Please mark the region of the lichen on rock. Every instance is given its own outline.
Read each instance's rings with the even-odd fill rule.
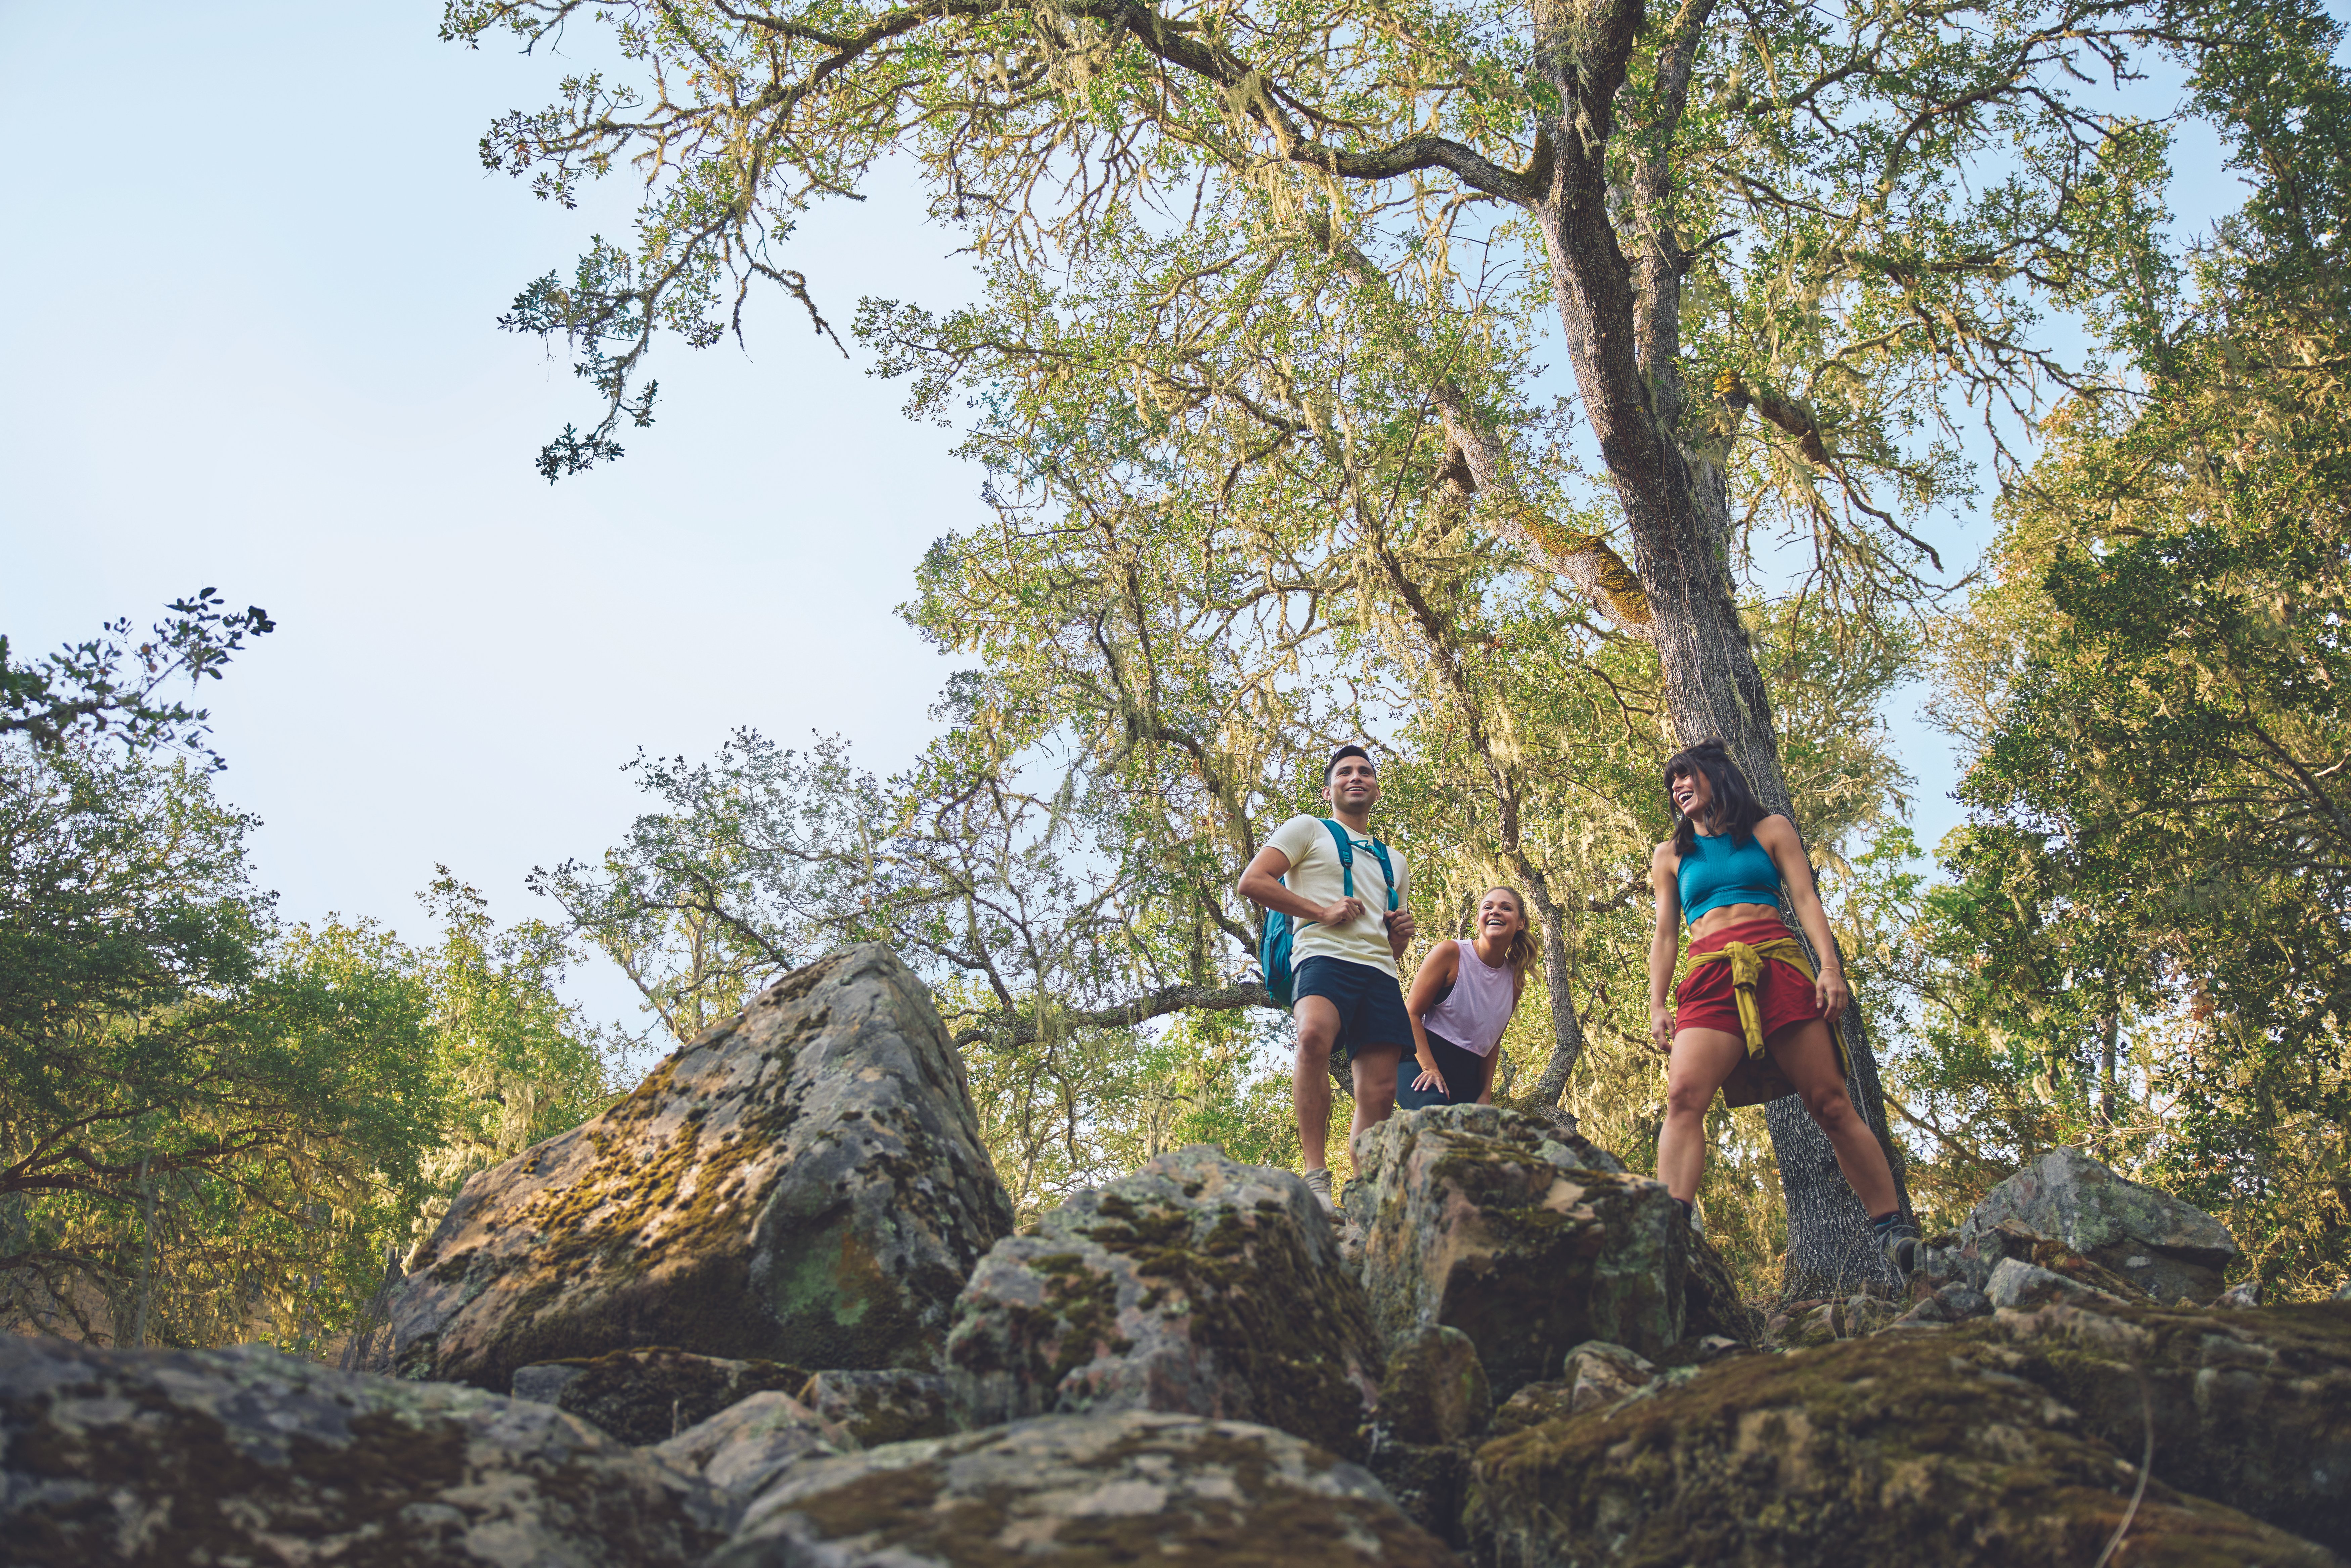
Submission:
[[[1541,1120],[1502,1107],[1463,1104],[1404,1113],[1362,1133],[1353,1145],[1359,1175],[1347,1197],[1364,1228],[1363,1277],[1375,1325],[1392,1343],[1437,1323],[1458,1329],[1471,1338],[1497,1398],[1556,1373],[1567,1348],[1587,1340],[1607,1340],[1654,1356],[1683,1336],[1687,1317],[1688,1227],[1661,1184],[1593,1166]]]
[[[1452,1553],[1404,1516],[1372,1475],[1291,1436],[1248,1423],[1133,1411],[1119,1414],[1036,1418],[945,1439],[904,1444],[796,1467],[753,1505],[735,1540],[711,1558],[710,1568],[998,1568],[1032,1562],[1082,1568],[1162,1562],[1311,1568],[1342,1563],[1398,1568],[1452,1568]]]
[[[798,1395],[802,1403],[823,1418],[839,1424],[862,1447],[947,1436],[956,1429],[946,1379],[939,1375],[902,1370],[829,1370],[813,1375]]]
[[[1720,1563],[1809,1568],[1823,1563],[2074,1565],[2095,1561],[2128,1511],[2139,1479],[2134,1461],[2085,1428],[2081,1414],[2019,1372],[2022,1357],[1965,1329],[1936,1336],[1885,1335],[1782,1354],[1730,1356],[1675,1383],[1661,1378],[1638,1397],[1539,1422],[1484,1445],[1477,1458],[1467,1524],[1474,1557],[1494,1568],[1602,1568]],[[2179,1491],[2158,1478],[2150,1481],[2132,1520],[2124,1562],[2143,1564],[2328,1564],[2335,1559],[2323,1546],[2210,1500]]]
[[[919,980],[883,946],[847,947],[768,987],[747,1009],[667,1059],[639,1088],[601,1116],[471,1179],[419,1254],[392,1312],[395,1364],[403,1375],[448,1379],[503,1390],[519,1366],[656,1343],[716,1357],[843,1368],[932,1367],[943,1342],[948,1310],[978,1255],[1012,1228],[1011,1207],[982,1145],[963,1068]]]
[[[2211,1301],[2222,1289],[2222,1272],[2238,1255],[2238,1246],[2221,1221],[2168,1193],[2127,1180],[2079,1148],[2063,1147],[2051,1151],[1991,1188],[1960,1225],[1956,1240],[1962,1250],[1980,1249],[2007,1222],[2012,1234],[2055,1241],[2126,1282],[2128,1290],[2162,1301]],[[2086,1276],[2049,1259],[2026,1256],[2021,1260],[2114,1292],[2115,1281]],[[1985,1259],[1980,1271],[1987,1277],[1998,1256],[2018,1256],[2012,1246]],[[1987,1279],[1970,1277],[1969,1283],[1984,1290]]]
[[[602,1356],[535,1364],[516,1370],[511,1388],[515,1396],[553,1405],[632,1445],[659,1443],[753,1395],[767,1389],[796,1394],[809,1382],[809,1372],[788,1364],[699,1356],[665,1346],[611,1352]]]
[[[218,1351],[110,1351],[58,1341],[0,1334],[0,1556],[20,1568],[174,1568],[180,1564],[366,1565],[370,1568],[530,1568],[557,1563],[580,1568],[687,1568],[725,1538],[732,1511],[706,1485],[551,1407],[451,1385],[402,1382],[326,1368],[256,1346]]]
[[[1006,1238],[981,1260],[956,1307],[946,1372],[958,1417],[969,1427],[1040,1415],[1153,1409],[1261,1422],[1349,1455],[1360,1455],[1384,1361],[1356,1281],[1340,1260],[1331,1227],[1302,1182],[1290,1173],[1240,1164],[1202,1145],[1162,1155],[1131,1176],[1081,1194],[1040,1218],[1036,1235]]]
[[[859,1445],[844,1428],[788,1396],[771,1389],[751,1396],[653,1448],[653,1456],[675,1469],[700,1477],[739,1510],[793,1466],[804,1460],[853,1451]]]

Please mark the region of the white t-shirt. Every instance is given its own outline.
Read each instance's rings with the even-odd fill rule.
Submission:
[[[1325,956],[1375,967],[1393,977],[1398,974],[1384,918],[1388,906],[1386,883],[1369,835],[1351,834],[1354,896],[1363,904],[1362,916],[1347,925],[1334,928],[1317,922],[1298,921],[1293,925],[1292,967],[1311,956]],[[1290,866],[1283,880],[1292,891],[1322,906],[1346,896],[1344,874],[1331,831],[1321,818],[1301,814],[1287,821],[1265,841],[1265,846],[1282,852]],[[1391,844],[1386,851],[1397,880],[1396,909],[1406,907],[1408,875],[1404,853]]]

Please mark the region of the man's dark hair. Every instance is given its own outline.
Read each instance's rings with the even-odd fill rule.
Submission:
[[[1373,764],[1375,773],[1377,768],[1365,747],[1360,745],[1351,743],[1342,747],[1332,754],[1325,768],[1324,779],[1326,787],[1330,784],[1335,768],[1339,762],[1350,757],[1359,757]]]
[[[1687,774],[1703,777],[1710,787],[1712,826],[1739,844],[1751,839],[1753,829],[1767,814],[1720,740],[1708,740],[1675,754],[1665,765],[1663,777],[1674,823],[1674,841],[1677,853],[1686,857],[1695,852],[1695,825],[1672,804],[1671,796],[1674,780]]]

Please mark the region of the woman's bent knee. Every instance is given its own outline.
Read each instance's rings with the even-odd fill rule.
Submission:
[[[1804,1096],[1809,1112],[1824,1131],[1834,1134],[1855,1115],[1852,1103],[1844,1084],[1838,1083],[1833,1086],[1811,1092]]]

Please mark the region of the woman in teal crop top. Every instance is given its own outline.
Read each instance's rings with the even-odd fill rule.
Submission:
[[[1649,963],[1652,1039],[1669,1057],[1667,1116],[1658,1141],[1657,1173],[1677,1202],[1690,1207],[1702,1176],[1707,1146],[1703,1114],[1718,1091],[1733,1105],[1799,1094],[1835,1150],[1840,1167],[1864,1205],[1888,1264],[1904,1279],[1914,1263],[1918,1231],[1905,1218],[1886,1153],[1850,1100],[1843,1051],[1832,1031],[1851,998],[1801,841],[1789,817],[1765,813],[1720,742],[1707,742],[1675,755],[1664,770],[1676,831],[1652,855],[1652,882],[1658,906]],[[1691,967],[1673,996],[1668,996],[1685,922],[1690,931]],[[1818,972],[1785,925],[1783,912],[1794,915],[1819,956]]]
[[[1745,904],[1769,906],[1775,912],[1781,907],[1782,881],[1771,854],[1758,839],[1750,835],[1742,841],[1734,834],[1693,834],[1690,848],[1681,852],[1677,873],[1678,897],[1683,917],[1695,926],[1701,915],[1723,907]]]

